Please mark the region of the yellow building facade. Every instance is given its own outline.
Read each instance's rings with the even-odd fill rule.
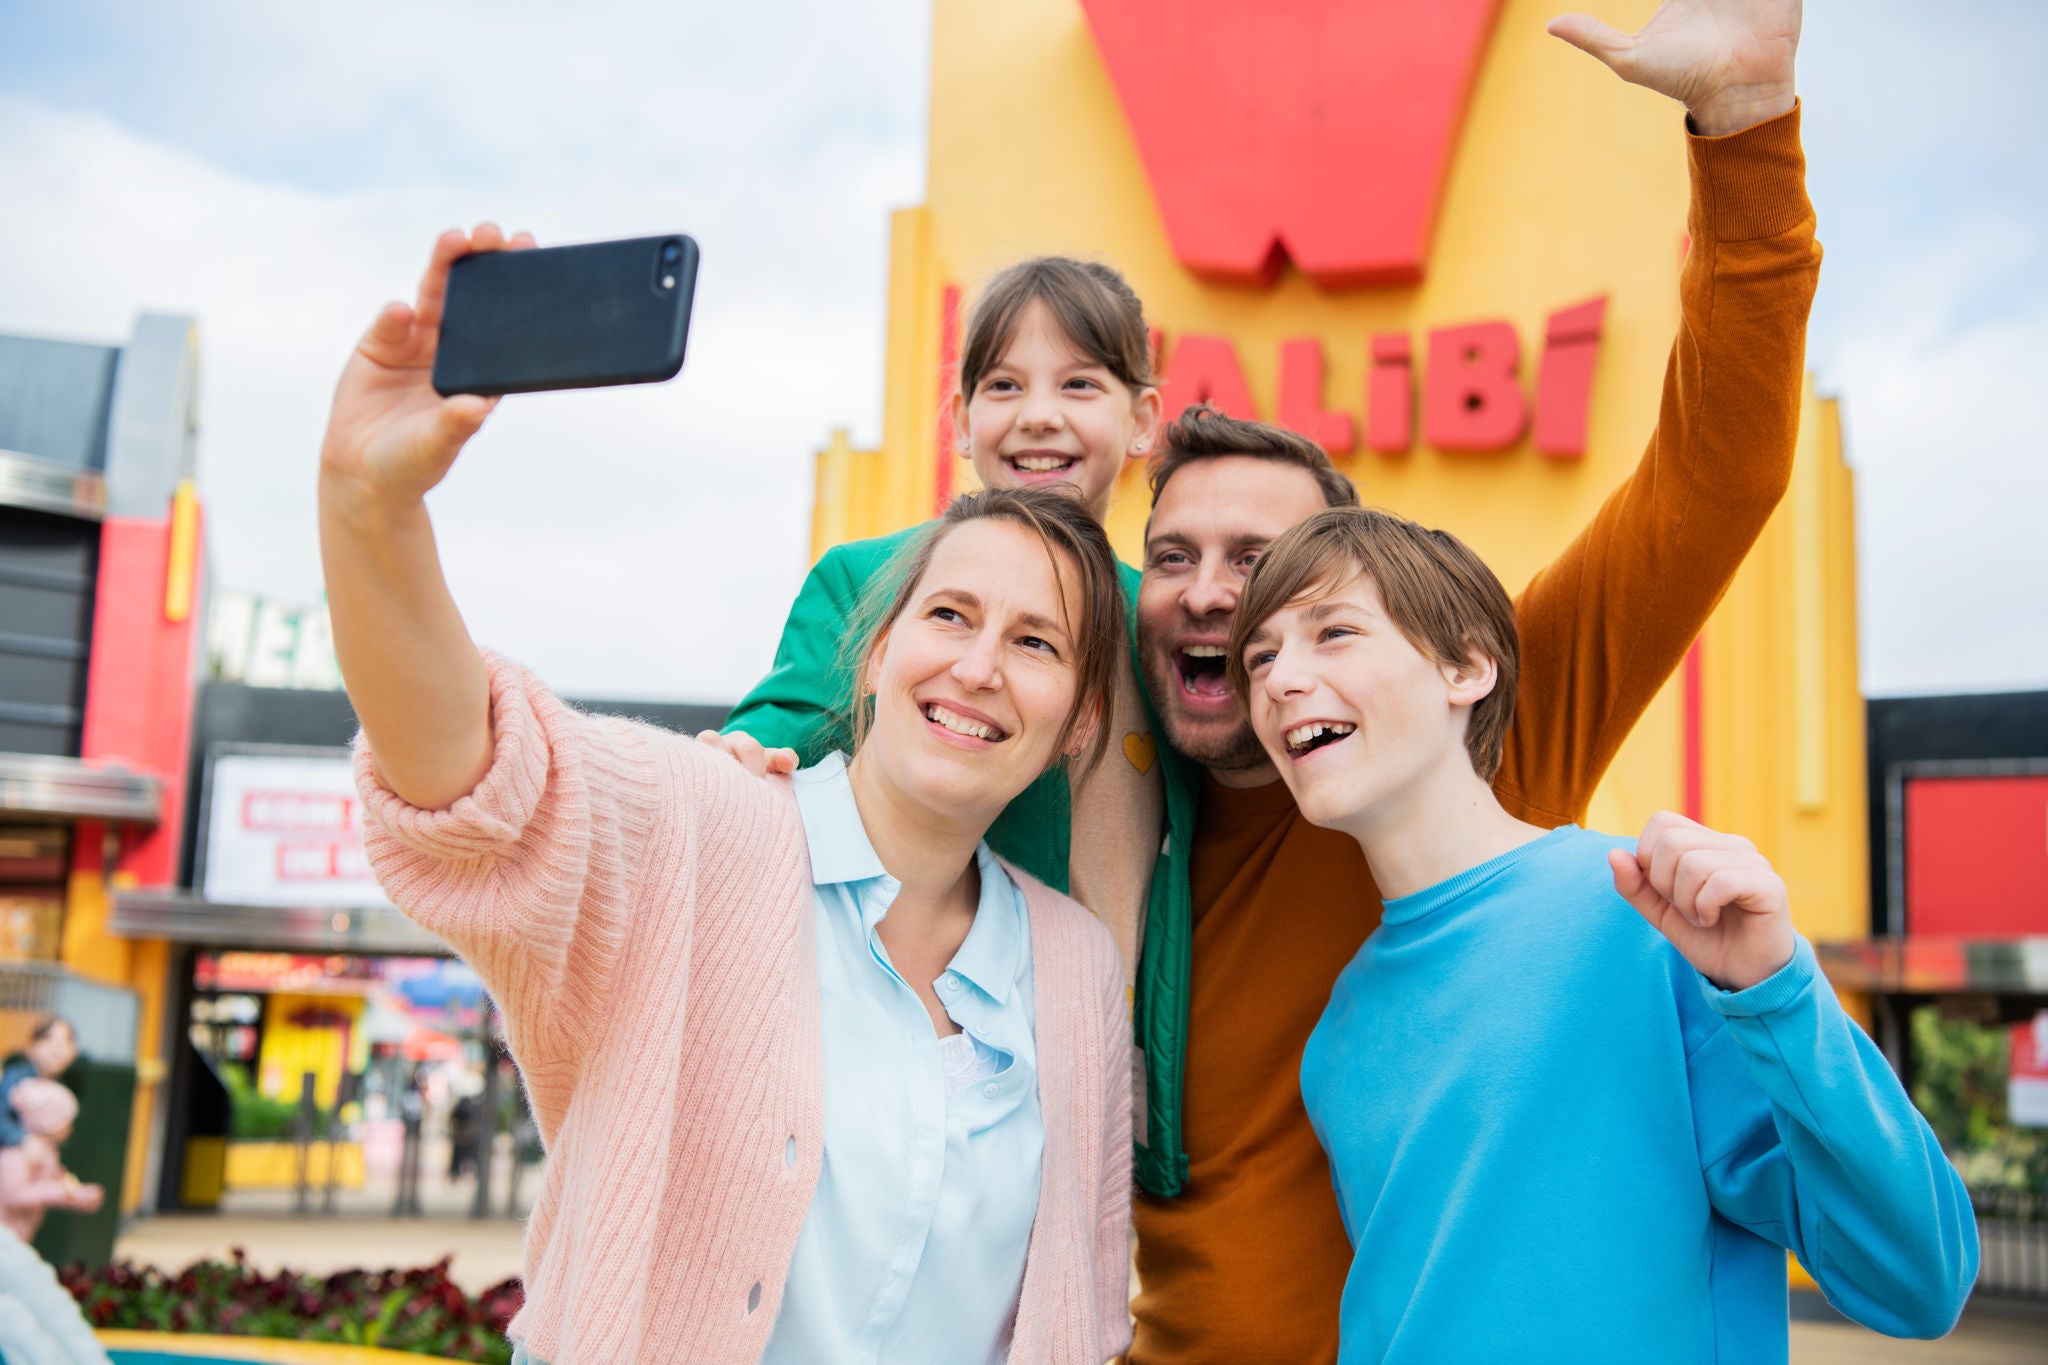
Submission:
[[[1269,287],[1200,279],[1177,258],[1097,33],[1079,0],[936,0],[926,203],[893,214],[883,427],[879,449],[858,450],[838,431],[817,458],[811,553],[927,520],[947,494],[976,486],[970,466],[953,454],[942,414],[961,321],[980,282],[1013,260],[1050,252],[1103,260],[1120,269],[1144,301],[1170,381],[1183,338],[1229,342],[1254,411],[1233,414],[1282,421],[1283,358],[1290,343],[1318,342],[1324,371],[1315,407],[1350,419],[1354,449],[1336,456],[1367,502],[1458,533],[1515,589],[1558,553],[1639,460],[1657,414],[1662,376],[1676,325],[1688,190],[1682,113],[1666,99],[1626,84],[1543,31],[1555,8],[1519,0],[1501,2],[1476,64],[1439,199],[1425,272],[1418,283],[1327,289],[1289,265]],[[1863,710],[1856,669],[1854,494],[1834,402],[1808,390],[1792,488],[1687,663],[1641,721],[1594,798],[1592,824],[1626,833],[1659,808],[1696,810],[1706,822],[1750,835],[1786,874],[1801,931],[1820,941],[1868,934]],[[1370,447],[1375,338],[1405,337],[1420,370],[1436,330],[1504,321],[1520,344],[1519,383],[1533,410],[1559,314],[1605,299],[1586,407],[1583,454],[1561,458],[1538,450],[1537,423],[1504,450],[1442,450],[1429,445],[1417,390],[1412,448],[1387,452]],[[1107,526],[1120,555],[1138,564],[1148,503],[1142,469],[1133,462],[1120,481]],[[1627,0],[1602,17],[1633,29],[1655,9],[1654,0]],[[1298,350],[1290,408],[1302,409]]]

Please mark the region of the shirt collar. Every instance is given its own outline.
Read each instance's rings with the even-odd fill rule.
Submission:
[[[888,894],[880,907],[869,909],[864,899],[862,918],[870,931],[898,888],[869,841],[852,792],[844,754],[835,752],[794,776],[794,791],[806,837],[814,886],[853,884],[880,879],[886,882]],[[967,935],[947,967],[999,1003],[1007,1005],[1023,953],[1021,896],[985,841],[976,846],[980,888],[976,915]]]
[[[976,855],[980,886],[976,917],[966,937],[949,964],[949,970],[967,979],[999,1004],[1007,1004],[1017,975],[1022,949],[1021,898],[1006,872],[984,841],[977,846]]]
[[[814,886],[867,881],[888,875],[865,832],[851,788],[844,755],[835,751],[814,766],[794,775],[794,791],[805,832]]]

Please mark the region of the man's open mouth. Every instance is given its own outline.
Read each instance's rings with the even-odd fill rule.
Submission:
[[[1349,723],[1317,721],[1303,724],[1287,731],[1284,736],[1288,754],[1297,757],[1341,740],[1355,731],[1356,726]]]
[[[1224,697],[1229,692],[1226,678],[1225,649],[1222,645],[1194,644],[1175,649],[1174,659],[1182,690],[1189,696],[1209,700]]]

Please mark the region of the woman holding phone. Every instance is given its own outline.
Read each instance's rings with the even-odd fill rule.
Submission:
[[[1125,993],[1114,943],[1084,909],[993,857],[982,838],[1004,806],[1053,766],[1099,758],[1125,617],[1115,561],[1101,528],[1078,501],[1055,490],[999,490],[962,499],[914,546],[854,642],[853,752],[766,784],[708,746],[644,725],[578,714],[518,665],[475,648],[443,579],[423,499],[491,411],[491,399],[436,396],[429,381],[448,266],[465,252],[531,244],[488,227],[442,236],[414,305],[388,305],[343,371],[320,460],[320,528],[337,657],[363,729],[357,756],[371,858],[392,900],[476,966],[501,1009],[551,1158],[525,1241],[527,1306],[511,1327],[523,1359],[556,1365],[642,1361],[1103,1361],[1128,1344],[1129,1046]]]

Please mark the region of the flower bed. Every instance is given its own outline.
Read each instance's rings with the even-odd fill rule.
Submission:
[[[519,1280],[508,1280],[473,1298],[448,1278],[449,1259],[414,1270],[347,1270],[324,1278],[290,1271],[267,1276],[250,1267],[239,1248],[230,1262],[200,1261],[175,1274],[122,1261],[106,1267],[71,1267],[59,1274],[93,1327],[330,1342],[410,1352],[485,1365],[507,1365],[512,1354],[504,1329],[524,1301]]]

